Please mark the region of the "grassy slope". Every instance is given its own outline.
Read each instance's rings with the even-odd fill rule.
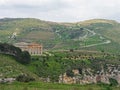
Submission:
[[[115,21],[110,20],[98,19],[92,19],[94,20],[90,20],[79,23],[81,25],[86,28],[88,28],[94,31],[99,34],[101,34],[105,37],[106,37],[111,40],[116,41],[114,42],[120,43],[120,38],[119,40],[120,35],[119,37],[120,29],[120,23],[119,23]]]
[[[34,74],[30,72],[30,71],[26,69],[26,67],[22,65],[17,62],[16,61],[12,56],[11,56],[0,54],[0,76],[1,74],[0,78],[11,77],[15,77],[19,75],[25,73],[23,74],[28,74],[33,77],[35,78],[39,78]]]
[[[109,40],[111,40],[111,43],[106,45],[100,45],[88,48],[84,48],[84,49],[91,50],[103,50],[107,52],[118,53],[120,52],[120,50],[117,48],[120,48],[120,44],[119,46],[120,42],[120,38],[119,40],[120,36],[119,33],[120,35],[120,23],[117,22],[112,20],[97,19],[92,19],[94,20],[89,20],[82,22],[76,23],[84,27],[92,30],[96,32],[96,33],[101,35]]]
[[[7,39],[7,36],[11,36],[13,34],[11,33],[17,32],[19,38],[23,38],[21,37],[27,38],[28,35],[29,37],[29,31],[30,33],[32,29],[32,31],[39,30],[42,32],[46,32],[43,30],[48,30],[46,31],[51,32],[51,28],[49,24],[49,22],[45,22],[40,20],[27,18],[28,19],[13,19],[11,20],[7,19],[9,20],[0,21],[0,25],[1,23],[0,28],[0,36],[6,35],[5,39]],[[48,37],[47,40],[49,37],[48,35]],[[39,31],[38,33],[40,33]]]
[[[100,86],[98,85],[76,85],[72,84],[74,85],[59,84],[47,83],[35,82],[32,82],[28,83],[20,83],[6,84],[0,84],[0,88],[3,90],[119,90],[119,87],[110,87],[107,85],[103,86],[105,85]]]

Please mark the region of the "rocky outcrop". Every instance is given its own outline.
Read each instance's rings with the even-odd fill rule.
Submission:
[[[0,78],[0,83],[11,83],[15,81],[17,79],[15,78]]]
[[[75,69],[77,70],[72,70],[74,74],[74,77],[70,77],[66,75],[66,74],[65,72],[62,76],[61,74],[59,78],[59,83],[73,84],[77,83],[78,84],[88,84],[101,82],[106,84],[110,84],[109,78],[110,79],[111,78],[115,79],[118,83],[120,86],[120,65],[114,66],[116,65],[110,65],[108,64],[106,68],[107,69],[103,69],[102,67],[101,71],[97,71],[94,73],[93,74],[93,70],[89,68],[85,69],[82,69],[82,74],[79,73],[79,70]]]

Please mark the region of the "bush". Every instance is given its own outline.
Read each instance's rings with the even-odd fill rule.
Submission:
[[[70,49],[70,52],[74,52],[74,50],[72,49]]]
[[[74,74],[72,70],[67,70],[66,73],[66,75],[70,77],[74,77]]]
[[[117,86],[118,84],[117,80],[116,80],[112,78],[109,79],[110,85],[111,86]]]
[[[20,62],[23,64],[27,64],[30,63],[31,59],[30,57],[31,57],[29,53],[27,51],[23,51],[21,54],[21,58]]]
[[[22,74],[24,75],[19,75],[16,79],[17,81],[22,82],[27,82],[34,81],[36,80],[32,77],[28,75]]]

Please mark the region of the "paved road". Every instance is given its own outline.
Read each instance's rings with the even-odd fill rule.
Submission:
[[[106,39],[106,41],[99,43],[88,45],[84,46],[80,46],[82,47],[80,48],[89,47],[100,45],[107,44],[111,43],[111,41]],[[93,35],[90,36],[93,36],[97,34],[96,32],[95,34],[95,32],[88,29],[85,29]],[[83,39],[87,38],[88,37],[88,33],[87,33],[82,37],[84,38],[80,37]],[[100,39],[102,40],[105,39],[102,35],[98,34]]]
[[[81,46],[81,48],[84,47],[89,47],[101,45],[108,44],[112,42],[110,40],[106,40],[105,42],[94,44],[83,46]]]

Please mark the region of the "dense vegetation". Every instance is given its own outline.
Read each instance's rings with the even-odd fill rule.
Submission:
[[[58,80],[58,76],[60,73],[64,73],[66,71],[68,75],[72,77],[73,75],[71,71],[72,69],[77,68],[81,71],[82,70],[81,69],[92,66],[93,68],[98,70],[102,68],[100,67],[98,67],[100,64],[102,64],[102,65],[108,62],[110,63],[114,63],[114,60],[113,62],[106,60],[100,60],[96,59],[91,61],[92,60],[84,60],[86,59],[80,60],[73,60],[71,57],[71,60],[65,59],[64,58],[64,57],[68,57],[69,54],[72,58],[73,52],[67,52],[61,53],[59,52],[53,52],[52,55],[55,54],[54,56],[45,56],[37,57],[32,57],[32,61],[29,65],[25,66],[22,65],[16,62],[14,58],[11,56],[1,54],[0,57],[1,57],[0,60],[1,71],[0,71],[3,75],[4,77],[1,78],[8,77],[17,77],[17,80],[21,82],[27,82],[32,80],[33,82],[34,78],[38,79],[39,78],[32,73],[30,73],[33,72],[35,73],[41,77],[45,77],[49,76],[52,81],[55,82]],[[4,90],[24,90],[50,90],[48,89],[57,90],[77,90],[113,90],[119,90],[119,87],[115,87],[116,84],[117,86],[117,82],[113,79],[111,78],[110,80],[111,84],[109,85],[104,84],[92,85],[74,85],[58,84],[38,82],[20,83],[16,82],[11,84],[0,84],[0,88]],[[116,64],[120,64],[119,60],[118,63],[116,61]],[[24,73],[24,75],[21,75],[21,73]],[[5,72],[9,72],[10,73],[5,73]],[[30,71],[28,69],[32,70]],[[97,67],[93,67],[96,66],[97,66]],[[27,75],[29,76],[24,76]],[[79,72],[81,73],[83,72]]]
[[[99,52],[83,52],[75,51],[72,49],[69,50],[71,51],[54,52],[47,52],[45,53],[41,56],[32,56],[32,59],[28,52],[24,51],[23,52],[18,48],[8,44],[2,43],[0,45],[0,53],[10,55],[16,59],[16,61],[17,61],[23,64],[27,64],[26,68],[27,68],[40,77],[44,78],[48,78],[51,80],[49,81],[58,82],[59,78],[60,75],[65,73],[66,71],[67,76],[73,77],[74,75],[72,71],[73,70],[77,68],[82,76],[82,70],[86,68],[91,68],[95,71],[92,73],[95,73],[100,70],[102,69],[101,66],[106,67],[106,64],[113,64],[118,65],[120,64],[119,57],[120,59],[120,55],[116,55],[108,53],[103,52],[105,51]],[[22,76],[23,78],[24,80],[24,76]],[[25,79],[27,79],[26,76]]]
[[[73,69],[78,69],[81,75],[85,74],[81,71],[86,68],[91,68],[95,71],[92,73],[95,73],[103,68],[101,67],[102,65],[105,70],[106,68],[106,64],[111,64],[118,65],[120,64],[119,55],[116,55],[103,52],[83,52],[75,51],[71,49],[70,51],[54,52],[47,52],[45,53],[41,56],[32,56],[31,61],[30,63],[24,66],[15,61],[14,53],[10,50],[14,50],[12,49],[9,49],[4,43],[4,47],[5,45],[9,51],[8,53],[7,53],[4,51],[5,47],[3,50],[5,54],[1,54],[0,55],[1,59],[0,57],[1,64],[0,62],[1,70],[0,72],[3,74],[2,78],[15,77],[17,81],[24,82],[34,81],[35,79],[39,79],[39,76],[41,79],[39,80],[46,81],[47,83],[48,78],[49,78],[51,82],[58,82],[59,78],[60,75],[65,73],[66,71],[67,76],[72,77],[74,77]],[[6,84],[0,84],[0,88],[7,90],[8,88],[12,90],[12,89],[25,90],[29,89],[32,90],[36,89],[37,90],[42,90],[40,89],[46,90],[50,89],[55,90],[59,89],[62,90],[69,90],[71,87],[71,90],[77,89],[92,90],[119,90],[119,88],[115,87],[118,83],[115,79],[111,78],[110,78],[110,85],[103,84],[101,83],[97,85],[88,85],[84,86],[80,85],[72,85],[72,86],[60,84],[42,83],[38,82],[22,83],[15,83],[8,85]],[[6,54],[7,54],[9,53],[9,55],[3,55]],[[5,72],[9,72],[10,73],[5,73]],[[20,88],[19,85],[22,85]],[[13,56],[10,55],[13,54]],[[13,49],[15,50],[17,49]],[[1,53],[3,53],[2,51]],[[7,85],[7,87],[5,86]]]
[[[23,51],[22,53],[21,49],[9,44],[5,43],[0,43],[0,53],[11,55],[15,57],[17,61],[23,64],[27,64],[30,63],[30,59],[31,61],[30,56],[30,55],[27,51]]]
[[[88,52],[89,53],[85,52],[78,52],[74,51],[72,52],[66,51],[68,52],[51,52],[50,56],[48,53],[43,56],[36,56],[32,57],[32,59],[31,64],[27,65],[27,66],[31,71],[35,73],[39,76],[45,78],[50,78],[50,80],[54,82],[58,82],[59,78],[60,75],[65,73],[66,71],[67,76],[73,77],[74,75],[72,71],[72,70],[77,69],[78,69],[81,75],[85,74],[81,71],[83,71],[83,69],[90,68],[92,69],[94,74],[96,74],[96,72],[101,70],[102,69],[101,65],[106,71],[106,65],[109,64],[118,65],[120,64],[119,55],[108,54],[104,53],[97,53],[96,51],[96,54],[91,52],[92,53]]]

